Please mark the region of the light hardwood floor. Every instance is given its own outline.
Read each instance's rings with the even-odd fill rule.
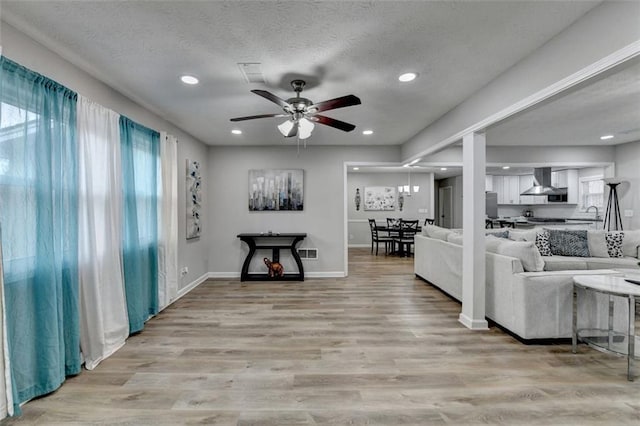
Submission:
[[[207,281],[147,323],[144,332],[130,338],[125,347],[94,369],[69,379],[57,392],[25,404],[23,418],[5,420],[4,424],[144,424],[289,425],[576,424],[640,425],[640,379],[630,384],[626,379],[626,360],[581,346],[577,355],[572,355],[570,345],[524,345],[495,327],[485,332],[471,332],[457,322],[460,305],[412,274],[412,259],[369,255],[368,249],[351,249],[349,279],[310,279],[302,283]]]

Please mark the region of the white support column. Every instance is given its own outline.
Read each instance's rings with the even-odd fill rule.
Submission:
[[[486,146],[484,133],[470,133],[463,136],[463,254],[462,277],[462,311],[459,316],[459,321],[468,328],[474,330],[488,330],[488,324],[485,318],[485,202]]]

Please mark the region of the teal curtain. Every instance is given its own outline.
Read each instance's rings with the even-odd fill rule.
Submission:
[[[124,277],[130,333],[141,331],[147,318],[158,313],[158,264],[157,199],[159,156],[159,133],[136,123],[121,115],[120,122],[121,150],[123,177],[124,213],[123,236],[123,261]]]
[[[7,325],[11,370],[15,388],[15,402],[19,403],[50,392],[59,387],[68,375],[79,373],[81,364],[79,344],[77,249],[77,201],[76,93],[3,57],[0,61],[0,217],[3,231],[2,236]]]

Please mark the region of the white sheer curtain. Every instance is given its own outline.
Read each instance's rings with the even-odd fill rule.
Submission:
[[[129,327],[123,281],[122,252],[122,178],[120,145],[119,115],[79,95],[77,105],[78,148],[79,162],[79,255],[81,348],[86,368],[91,370],[123,345],[129,333]]]
[[[160,216],[158,222],[158,237],[159,241],[158,258],[158,293],[160,310],[164,308],[175,299],[178,291],[178,259],[177,255],[178,237],[178,218],[177,207],[178,199],[177,140],[175,136],[169,135],[165,132],[160,133],[160,169],[161,182],[159,186],[158,203],[158,211]]]
[[[3,263],[1,237],[0,240],[0,340],[1,338],[0,354],[0,420],[10,415],[13,415],[13,398],[11,380],[10,365],[6,325],[3,272],[2,261]],[[0,223],[0,237],[2,231]]]

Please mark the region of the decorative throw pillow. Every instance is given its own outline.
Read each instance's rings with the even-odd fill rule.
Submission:
[[[628,230],[623,232],[625,233],[623,244],[623,252],[624,256],[633,257],[639,258],[638,257],[640,250],[640,230]]]
[[[486,235],[491,235],[499,238],[503,238],[505,239],[509,238],[509,231],[507,230],[503,231],[497,232],[487,232]]]
[[[624,232],[606,232],[605,236],[609,257],[616,258],[623,257],[623,249],[622,251],[623,244]]]
[[[584,257],[589,257],[590,255],[588,245],[587,230],[565,230],[549,229],[549,245],[553,255]]]
[[[487,252],[495,253],[506,256],[518,258],[521,261],[524,271],[531,272],[543,271],[545,263],[536,246],[533,242],[519,241],[515,241],[507,239],[490,236],[486,236],[486,248]]]
[[[591,257],[606,258],[610,258],[609,254],[606,240],[605,235],[608,231],[600,230],[587,230],[587,236],[589,251]]]
[[[536,242],[536,238],[537,232],[535,229],[511,229],[507,231],[509,235],[508,238],[515,241],[527,241]]]
[[[535,239],[535,244],[539,251],[542,256],[552,256],[552,253],[549,241],[549,235],[550,237],[549,231],[545,229],[545,230],[537,233]]]

